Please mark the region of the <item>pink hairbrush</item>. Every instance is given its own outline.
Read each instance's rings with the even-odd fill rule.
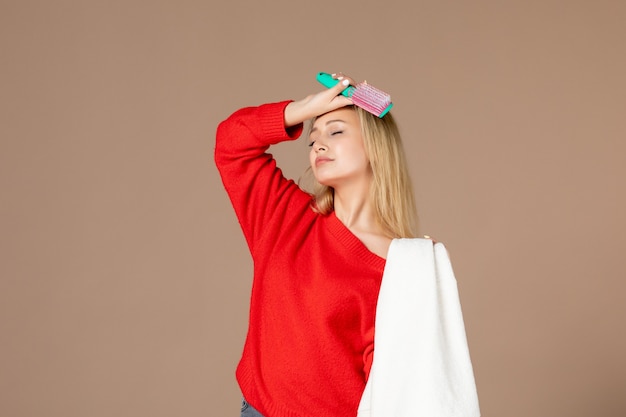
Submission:
[[[353,104],[381,118],[392,108],[393,104],[390,95],[364,82],[352,87],[352,85],[343,90],[341,94],[352,99]],[[331,74],[320,72],[317,75],[317,81],[328,88],[334,87],[340,80],[333,78]]]

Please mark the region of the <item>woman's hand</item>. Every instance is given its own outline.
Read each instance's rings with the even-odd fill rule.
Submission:
[[[284,112],[284,119],[286,127],[294,126],[312,118],[339,108],[353,104],[351,100],[340,93],[350,85],[354,85],[354,81],[345,75],[340,73],[333,74],[333,78],[338,79],[339,83],[333,87],[308,96],[301,100],[292,102],[287,105]]]

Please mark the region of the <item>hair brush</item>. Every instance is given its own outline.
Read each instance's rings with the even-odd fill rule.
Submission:
[[[341,94],[352,99],[353,104],[381,118],[392,108],[393,104],[390,95],[364,82],[353,86],[351,85],[342,91]],[[317,81],[328,88],[334,87],[340,80],[333,78],[330,73],[319,72],[317,75]]]

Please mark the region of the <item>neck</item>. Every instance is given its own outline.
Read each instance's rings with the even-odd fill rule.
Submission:
[[[342,189],[335,189],[334,196],[334,210],[337,217],[344,225],[350,229],[369,231],[377,230],[378,226],[375,214],[369,198],[369,187],[366,188],[352,189],[340,188]]]
[[[340,190],[335,189],[334,202],[335,215],[369,250],[382,258],[386,258],[392,237],[385,233],[376,218],[374,207],[370,202],[368,188],[359,192],[348,193],[346,188]]]

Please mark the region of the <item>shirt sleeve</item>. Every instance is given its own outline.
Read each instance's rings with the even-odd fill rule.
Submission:
[[[284,177],[272,155],[266,152],[270,145],[285,141],[295,140],[300,136],[303,128],[302,124],[286,129],[284,123],[284,109],[290,101],[285,101],[240,109],[218,125],[216,134],[215,161],[225,188],[230,198],[249,247],[254,255],[254,248],[264,231],[273,224],[279,224],[276,219],[287,214],[293,204],[302,207],[310,202],[310,196],[300,189],[298,185]]]

